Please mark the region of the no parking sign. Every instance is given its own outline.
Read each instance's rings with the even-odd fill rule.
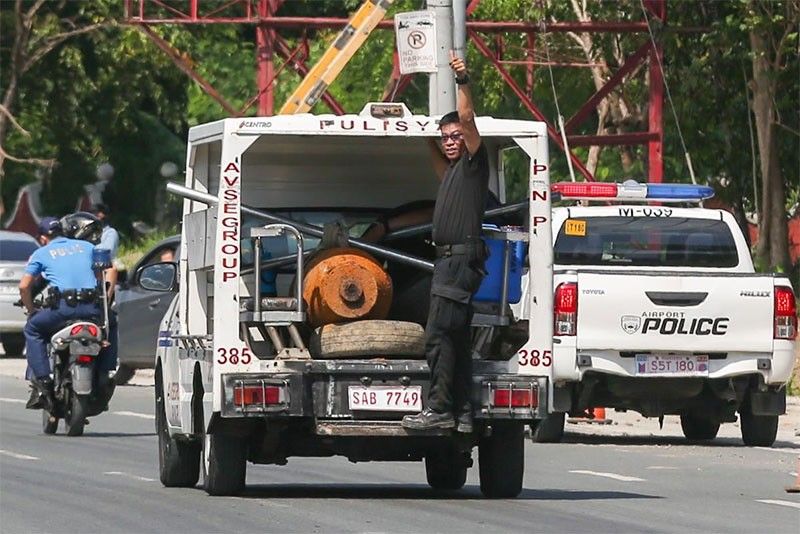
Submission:
[[[417,11],[397,14],[394,16],[399,63],[399,69],[401,74],[424,72],[432,73],[437,71],[436,50],[436,33],[435,14],[431,11]]]

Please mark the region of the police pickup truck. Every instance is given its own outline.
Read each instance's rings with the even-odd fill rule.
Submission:
[[[431,167],[428,140],[440,136],[435,117],[411,114],[403,104],[368,104],[360,115],[295,115],[223,120],[194,127],[189,132],[185,185],[170,185],[167,189],[184,197],[179,263],[155,263],[133,275],[145,290],[179,291],[161,323],[155,361],[156,418],[161,482],[167,486],[195,486],[202,472],[203,487],[211,495],[232,495],[244,489],[247,463],[282,465],[292,456],[344,456],[353,461],[424,461],[428,484],[437,489],[457,489],[464,485],[473,447],[478,449],[481,491],[488,497],[515,497],[523,488],[525,427],[545,417],[550,411],[549,366],[516,359],[517,348],[549,358],[553,347],[553,291],[551,215],[547,133],[544,123],[479,117],[475,121],[490,155],[490,189],[504,196],[502,150],[513,147],[529,161],[529,199],[520,205],[530,213],[530,232],[520,228],[498,233],[508,266],[512,241],[541,251],[531,257],[530,270],[536,280],[527,295],[531,321],[511,350],[493,349],[492,337],[511,328],[508,279],[497,285],[497,301],[475,315],[472,399],[475,420],[474,433],[416,432],[401,427],[402,415],[422,410],[429,386],[429,372],[423,352],[422,324],[390,315],[321,326],[308,321],[323,297],[321,290],[308,298],[303,291],[309,270],[321,264],[306,255],[328,234],[325,222],[345,226],[347,243],[380,259],[370,265],[392,273],[395,299],[413,294],[401,281],[431,274],[433,248],[421,239],[416,253],[393,243],[383,246],[360,239],[385,210],[436,197],[438,183]],[[357,308],[375,294],[375,284],[351,292],[355,285],[347,281],[326,297]],[[425,310],[425,299],[416,299],[416,307]]]
[[[755,272],[745,239],[730,212],[716,209],[670,207],[673,202],[698,202],[714,194],[708,186],[624,183],[559,183],[552,186],[565,199],[603,200],[605,205],[557,207],[553,213],[555,287],[553,373],[555,413],[537,430],[540,441],[559,441],[564,429],[564,412],[578,414],[595,406],[637,411],[647,417],[680,416],[683,433],[690,441],[715,439],[721,423],[736,421],[738,411],[743,441],[748,446],[772,446],[776,436],[779,415],[785,413],[786,384],[792,372],[797,324],[796,300],[789,278],[781,274]],[[637,204],[657,200],[659,205]]]

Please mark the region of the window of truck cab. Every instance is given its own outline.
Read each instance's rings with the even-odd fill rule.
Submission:
[[[563,222],[557,236],[554,249],[555,264],[564,265],[626,266],[647,267],[671,266],[676,267],[723,268],[735,267],[740,263],[734,238],[727,224],[722,220],[679,217],[625,217],[621,216],[599,217],[571,217]]]

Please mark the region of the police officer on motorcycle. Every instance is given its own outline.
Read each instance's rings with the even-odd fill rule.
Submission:
[[[97,241],[102,231],[102,223],[92,215],[79,213],[64,218],[60,221],[52,217],[44,217],[39,224],[40,239],[44,246],[36,250],[29,260],[19,286],[22,303],[29,318],[23,331],[26,339],[26,356],[32,375],[33,390],[26,407],[31,409],[50,408],[53,402],[53,385],[47,347],[50,337],[68,321],[82,319],[98,319],[103,315],[99,304],[98,276],[93,268],[93,258],[94,244],[90,241]],[[44,308],[38,309],[33,306],[33,284],[40,275],[49,282],[49,295]],[[66,237],[66,229],[72,237]]]

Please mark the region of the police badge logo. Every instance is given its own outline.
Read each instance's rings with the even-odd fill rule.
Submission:
[[[641,318],[638,316],[630,315],[626,315],[621,317],[621,327],[626,333],[631,335],[635,333],[639,330],[641,323]]]

